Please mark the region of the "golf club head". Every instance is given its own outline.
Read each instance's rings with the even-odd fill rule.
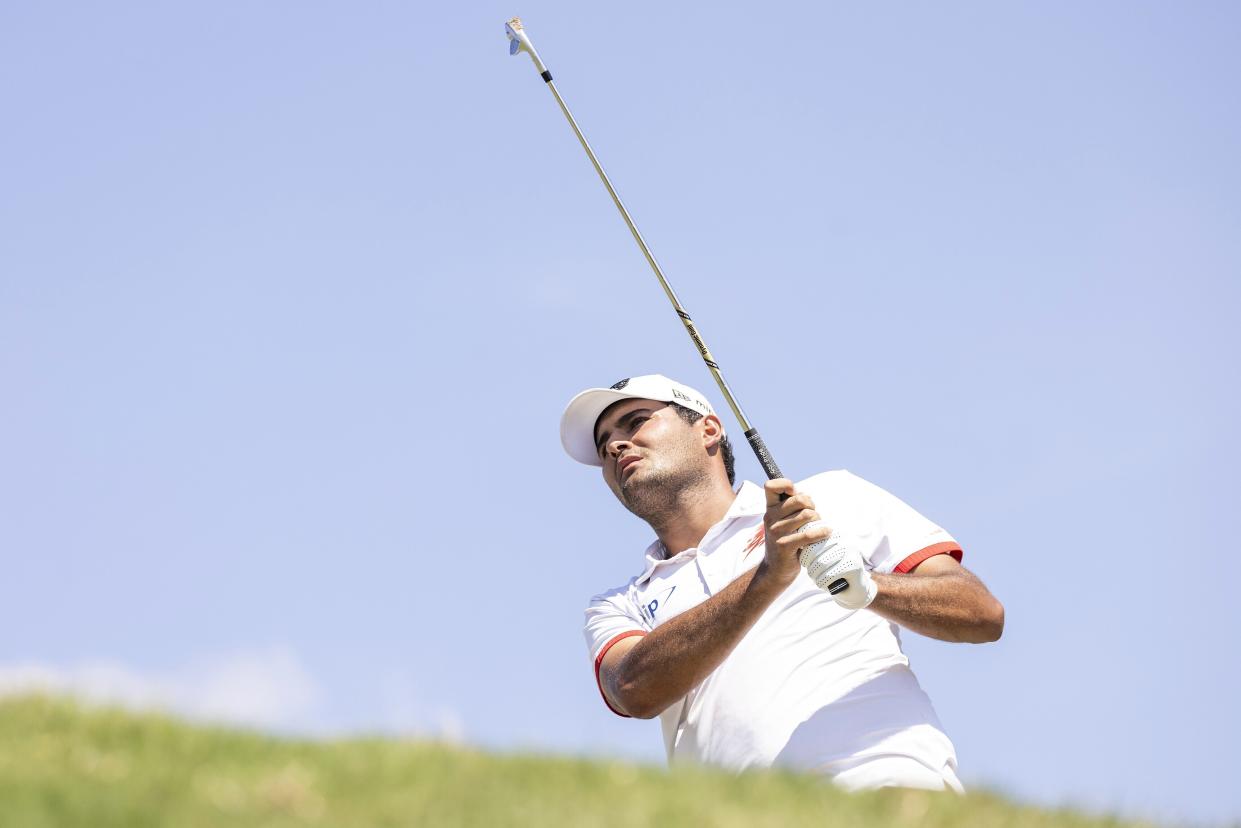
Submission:
[[[523,37],[517,34],[517,30],[520,30],[521,26],[519,18],[514,18],[505,25],[505,29],[506,35],[509,41],[509,51],[510,55],[514,55],[523,48]],[[518,26],[516,31],[514,25]]]
[[[540,73],[547,73],[546,68],[542,62],[524,30],[520,18],[514,17],[505,24],[505,31],[510,43],[509,48],[510,55],[514,55],[523,50],[530,55],[536,67]]]

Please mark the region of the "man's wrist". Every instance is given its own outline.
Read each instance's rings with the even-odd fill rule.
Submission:
[[[791,577],[782,575],[774,571],[767,560],[762,560],[756,567],[750,583],[747,587],[747,592],[768,603],[772,601],[790,585],[797,576],[796,570]]]

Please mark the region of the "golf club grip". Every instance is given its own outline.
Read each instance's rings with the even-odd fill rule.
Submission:
[[[783,477],[782,473],[772,457],[764,442],[756,429],[752,428],[744,433],[744,434],[769,480]]]
[[[769,479],[784,477],[782,473],[772,457],[756,428],[745,432],[745,436]],[[848,589],[848,581],[842,577],[829,584],[827,591],[834,596]],[[781,493],[780,498],[781,502],[787,499],[788,495]]]

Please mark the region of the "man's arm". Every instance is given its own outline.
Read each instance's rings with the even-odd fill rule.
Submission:
[[[797,553],[799,547],[827,537],[831,530],[822,525],[799,532],[803,525],[819,519],[808,496],[795,494],[790,480],[767,482],[767,511],[765,515],[765,556],[759,565],[704,602],[664,622],[646,636],[624,639],[608,650],[600,666],[599,681],[606,698],[615,709],[636,718],[654,718],[697,686],[726,658],[772,602],[794,580],[800,570]],[[783,502],[778,500],[781,493],[793,495]]]
[[[1004,608],[980,580],[949,555],[939,554],[928,559],[906,574],[871,574],[879,590],[869,608],[888,620],[928,637],[953,642],[983,643],[999,640],[1004,624]]]
[[[784,587],[760,576],[758,568],[744,574],[715,596],[665,622],[649,634],[620,641],[608,651],[600,667],[600,684],[610,703],[618,710],[636,718],[654,718],[703,681],[731,652]]]

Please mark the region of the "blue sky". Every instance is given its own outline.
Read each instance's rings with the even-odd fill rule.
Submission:
[[[908,652],[958,748],[965,780],[1035,800],[1210,822],[1241,817],[1233,739],[1240,730],[1232,529],[1237,513],[1241,130],[1237,6],[1219,3],[676,6],[645,2],[609,7],[533,0],[527,6],[286,3],[9,5],[0,10],[0,386],[0,686],[46,685],[290,731],[428,733],[480,745],[662,760],[656,724],[616,720],[598,701],[579,627],[588,597],[633,575],[650,530],[619,508],[595,473],[562,455],[556,429],[562,405],[579,389],[657,370],[719,395],[529,59],[508,57],[502,23],[518,13],[753,421],[790,477],[845,467],[895,493],[950,530],[1009,612],[1004,640],[981,648],[906,638]]]

